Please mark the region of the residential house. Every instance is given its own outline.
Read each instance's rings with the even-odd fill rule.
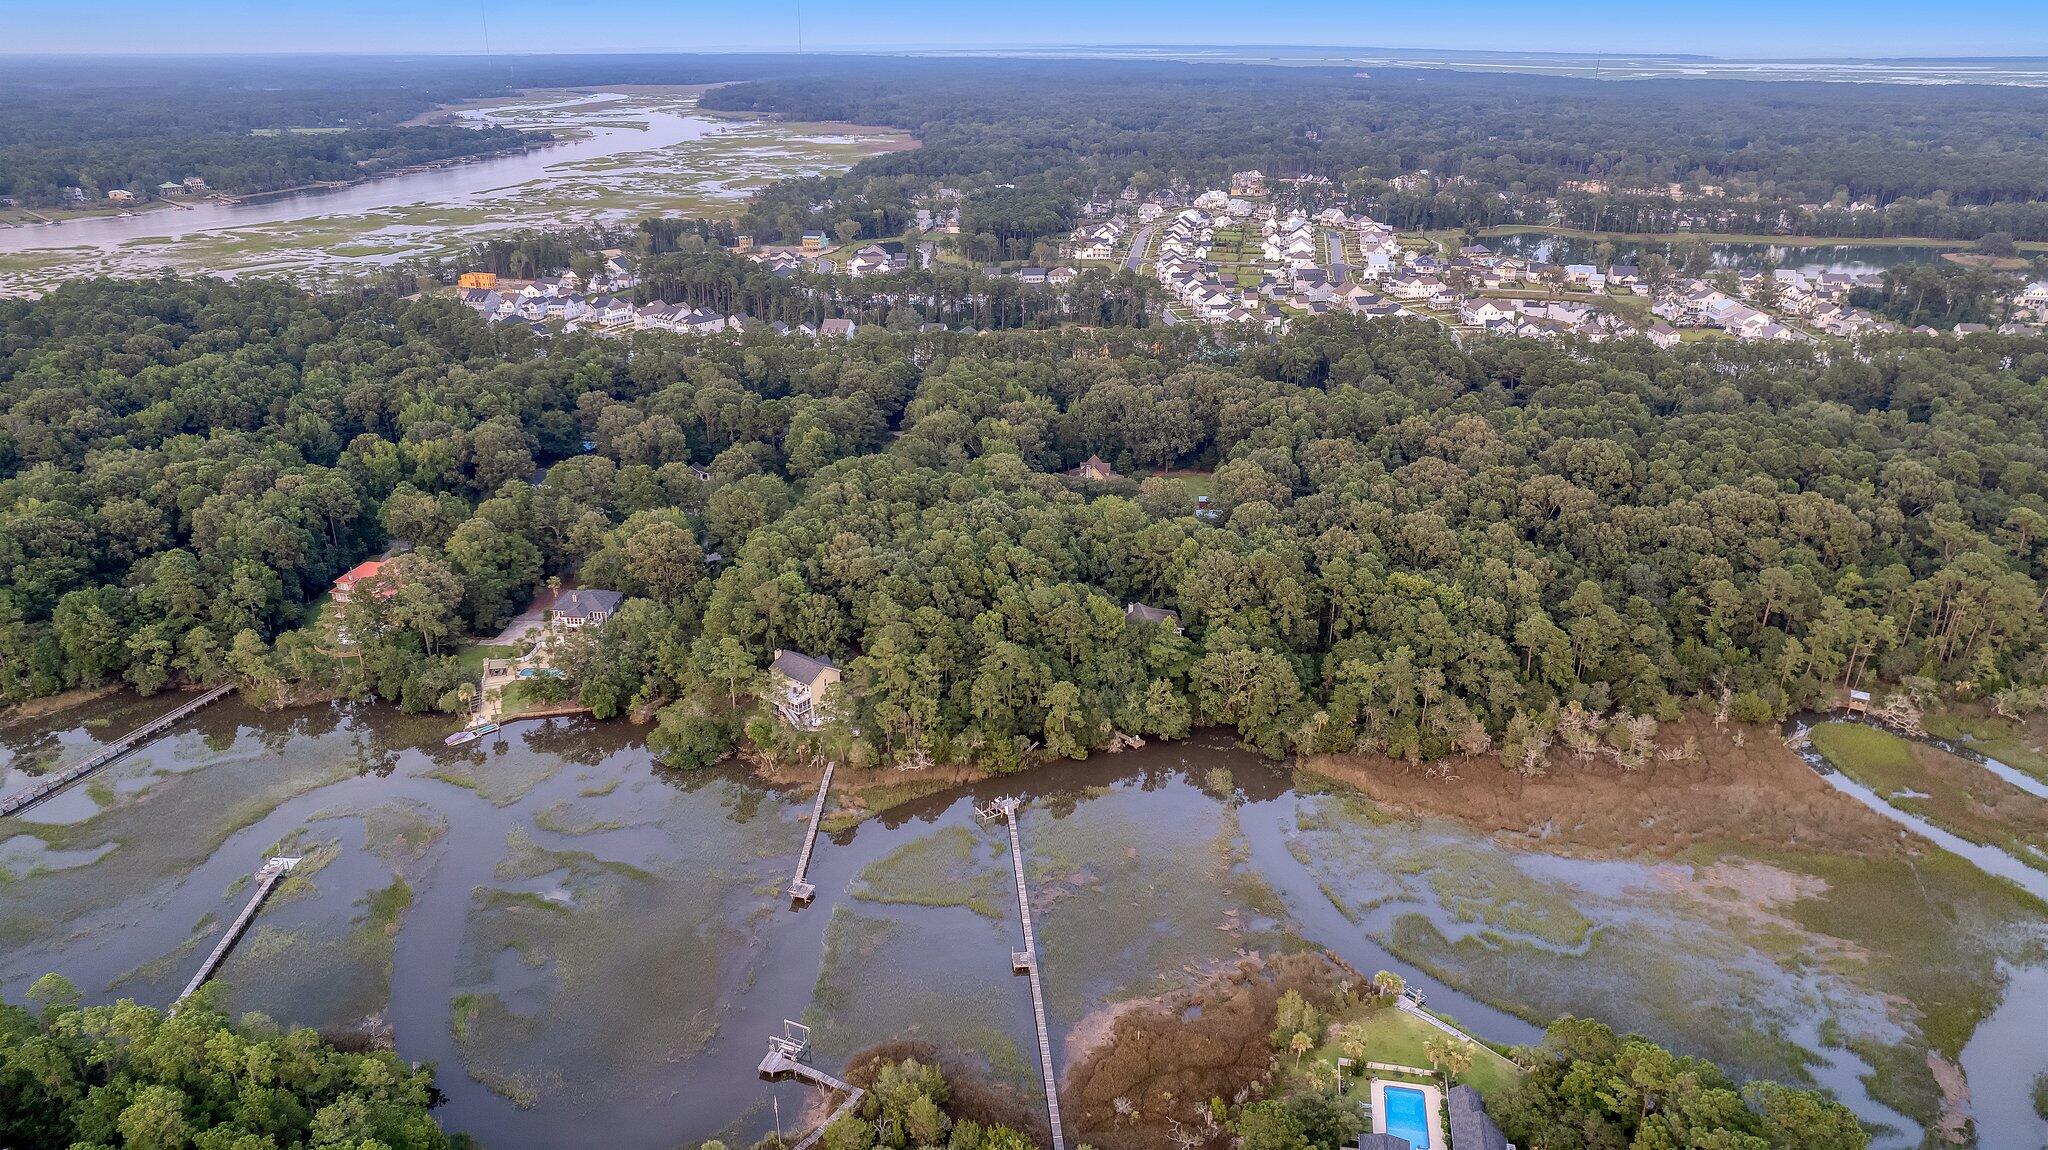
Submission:
[[[816,254],[823,250],[828,240],[825,232],[813,230],[804,232],[802,236],[802,249],[805,254],[810,255]]]
[[[1096,455],[1092,454],[1084,462],[1067,473],[1070,476],[1094,482],[1109,482],[1121,478],[1110,466]]]
[[[1512,302],[1480,297],[1464,301],[1459,310],[1461,322],[1473,325],[1482,325],[1509,318],[1517,314]]]
[[[847,260],[844,269],[847,275],[857,277],[884,274],[891,270],[891,261],[890,254],[880,246],[870,245],[859,250],[851,259]]]
[[[609,590],[577,588],[563,591],[558,595],[553,606],[551,620],[554,626],[567,629],[600,628],[609,620],[625,597],[623,593]]]
[[[824,337],[845,339],[854,336],[858,326],[851,320],[836,317],[823,320],[818,329],[818,334]]]
[[[1681,334],[1667,323],[1659,322],[1652,325],[1644,334],[1654,345],[1667,350],[1677,346],[1682,340]]]
[[[1460,1083],[1451,1087],[1447,1095],[1448,1135],[1450,1143],[1459,1150],[1509,1150],[1509,1145],[1502,1130],[1490,1117],[1478,1092],[1472,1086]]]
[[[130,203],[136,200],[135,194],[127,189],[123,188],[116,188],[107,191],[106,196],[108,201],[116,203]]]
[[[814,730],[822,726],[829,714],[830,695],[841,681],[842,673],[830,659],[810,656],[777,648],[770,666],[770,699],[778,713],[786,723],[799,729]]]
[[[1141,603],[1132,602],[1127,604],[1125,616],[1127,622],[1149,625],[1159,625],[1171,627],[1176,634],[1183,633],[1177,613],[1171,610],[1155,608]]]
[[[346,571],[334,581],[330,592],[331,601],[337,604],[346,603],[359,585],[377,577],[383,565],[383,561],[373,560],[360,563]],[[393,592],[393,588],[385,587],[378,596],[387,599]]]

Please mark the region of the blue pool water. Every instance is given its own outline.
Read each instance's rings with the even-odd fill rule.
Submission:
[[[1408,1087],[1388,1085],[1383,1090],[1383,1132],[1407,1140],[1415,1150],[1431,1150],[1428,1131],[1427,1097],[1423,1091]]]

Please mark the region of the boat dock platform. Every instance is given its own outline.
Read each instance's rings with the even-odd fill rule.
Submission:
[[[174,725],[233,691],[235,686],[229,684],[213,688],[166,714],[128,733],[100,750],[89,759],[44,780],[34,787],[0,801],[0,817],[13,816],[39,804],[70,785],[125,755]]]
[[[865,1091],[802,1061],[809,1048],[809,1027],[785,1019],[783,1035],[769,1037],[767,1052],[759,1066],[760,1077],[770,1080],[798,1079],[830,1091],[843,1093],[845,1097],[820,1124],[791,1146],[790,1150],[810,1150],[836,1120],[855,1109],[864,1097]]]
[[[1012,970],[1028,978],[1036,1028],[1037,1042],[1053,1150],[1065,1150],[1056,1079],[1050,1047],[1048,1024],[1042,989],[1039,954],[1036,945],[1022,856],[1018,820],[1019,801],[1013,798],[1007,798],[976,810],[977,818],[986,823],[1001,817],[1007,825],[1024,945],[1023,951],[1012,951]]]
[[[815,895],[815,886],[807,880],[807,874],[819,832],[836,764],[829,760],[825,765],[793,878],[787,892],[794,906],[808,904]]]
[[[179,996],[179,1002],[189,998],[216,972],[247,929],[261,907],[277,885],[302,860],[297,857],[273,857],[254,873],[258,884],[251,898],[218,942]]]

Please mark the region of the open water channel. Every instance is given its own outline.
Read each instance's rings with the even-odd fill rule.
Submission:
[[[784,895],[811,795],[767,788],[739,771],[669,772],[654,765],[635,727],[578,720],[527,721],[465,748],[442,747],[445,722],[365,705],[262,714],[231,699],[0,831],[0,994],[17,1003],[40,974],[63,973],[91,999],[168,1003],[245,896],[251,870],[280,849],[307,856],[221,971],[231,1008],[333,1031],[387,1031],[402,1056],[439,1065],[443,1122],[502,1150],[572,1145],[596,1123],[623,1150],[753,1138],[802,1112],[802,1088],[756,1080],[763,1039],[789,1017],[816,1027],[815,1061],[832,1071],[860,1048],[906,1035],[951,1046],[1035,1095],[1028,994],[1008,968],[1017,928],[1004,837],[974,822],[974,804],[1019,795],[1057,1057],[1075,1024],[1107,1003],[1155,992],[1244,953],[1325,946],[1367,974],[1390,967],[1428,989],[1431,1004],[1489,1040],[1519,1044],[1540,1034],[1530,1019],[1581,1012],[1762,1074],[1807,1074],[1891,1132],[1879,1146],[1918,1145],[1918,1125],[1868,1095],[1865,1064],[1827,1032],[1895,1042],[1903,1032],[1883,996],[1822,964],[1784,960],[1712,925],[1715,899],[1674,896],[1692,867],[1574,859],[1500,845],[1455,823],[1388,816],[1348,793],[1325,792],[1213,735],[964,787],[903,805],[820,842],[811,871],[817,902],[792,911]],[[1964,1056],[1973,1080],[1982,1072],[1981,1146],[2039,1147],[2020,1084],[2048,1065],[2042,969],[2014,968],[2010,992]],[[29,784],[22,766],[71,762],[173,703],[116,696],[0,732],[0,794]]]

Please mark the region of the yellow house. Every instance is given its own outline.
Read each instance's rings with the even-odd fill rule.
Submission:
[[[841,682],[841,671],[829,659],[812,657],[793,651],[776,649],[771,667],[771,701],[785,722],[800,729],[815,730],[824,724],[827,707],[827,695]]]

